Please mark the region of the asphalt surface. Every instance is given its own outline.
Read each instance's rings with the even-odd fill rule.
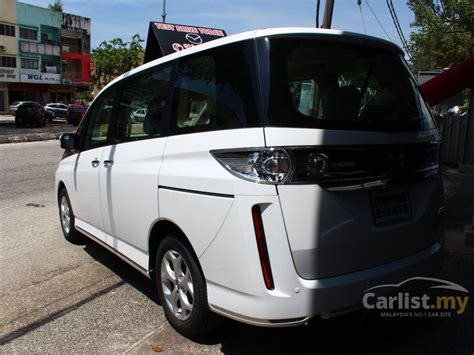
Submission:
[[[193,339],[187,339],[179,335],[166,323],[161,307],[157,301],[153,283],[113,255],[92,242],[84,246],[70,245],[64,240],[60,229],[54,192],[54,172],[62,154],[57,141],[0,145],[0,353],[151,353],[158,350],[167,353],[329,353],[342,352],[385,353],[474,354],[474,308],[471,301],[464,315],[446,319],[381,318],[376,312],[360,311],[346,316],[324,321],[316,321],[309,326],[289,329],[265,329],[253,327],[226,320],[218,330],[209,336]],[[462,226],[470,222],[474,209],[474,176],[463,176],[447,170],[446,175],[447,213],[449,221],[447,260],[446,266],[438,276],[460,284],[469,290],[474,291],[474,248],[463,246]]]

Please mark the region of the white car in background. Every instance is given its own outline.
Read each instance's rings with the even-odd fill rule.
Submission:
[[[64,134],[60,143],[66,151],[57,169],[55,183],[62,229],[66,240],[77,243],[89,238],[110,250],[155,282],[168,322],[185,336],[212,330],[217,314],[258,326],[276,327],[302,325],[315,317],[328,318],[361,307],[364,291],[373,285],[395,284],[410,277],[430,274],[436,269],[444,243],[442,182],[438,170],[439,133],[403,58],[403,51],[392,43],[372,37],[333,30],[287,28],[252,31],[216,40],[157,59],[131,71],[111,82],[94,100],[76,134]],[[129,119],[138,115],[136,107],[146,101],[150,111],[141,129]]]
[[[147,114],[147,109],[145,108],[140,108],[138,109],[137,109],[130,114],[130,118],[133,124],[134,123],[139,122],[143,122]]]
[[[49,110],[54,112],[56,117],[58,117],[67,118],[68,114],[68,105],[60,103],[49,103],[44,106],[45,111],[46,110]]]

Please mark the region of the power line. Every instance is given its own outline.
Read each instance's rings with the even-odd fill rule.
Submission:
[[[395,9],[393,6],[392,0],[386,0],[386,3],[389,9],[390,13],[402,45],[405,51],[411,60],[412,57],[409,50],[407,41],[406,40],[403,34],[401,27],[399,23],[398,18],[396,15]]]
[[[400,31],[400,33],[403,39],[403,42],[407,45],[408,42],[407,41],[405,37],[399,22],[395,9],[394,5],[392,0],[389,0],[389,2],[393,11],[393,14],[397,24]]]
[[[389,40],[393,42],[392,38],[390,36],[385,29],[383,25],[376,14],[373,10],[371,6],[370,5],[368,0],[366,0],[366,3],[369,9],[375,18],[378,23]]]

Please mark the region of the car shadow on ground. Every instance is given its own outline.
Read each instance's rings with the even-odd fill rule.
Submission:
[[[204,345],[218,345],[223,353],[235,354],[248,353],[352,353],[356,352],[371,353],[419,353],[442,354],[461,353],[472,354],[474,343],[471,332],[474,319],[473,305],[468,305],[465,313],[459,316],[454,315],[450,318],[441,318],[383,317],[376,311],[360,310],[350,314],[326,320],[316,319],[306,326],[290,328],[263,328],[251,326],[227,319],[222,319],[218,328],[209,335],[189,338],[192,342]],[[115,255],[94,242],[90,241],[85,247],[86,252],[160,307],[154,283]],[[469,275],[474,275],[474,262],[471,258],[463,259],[448,252],[445,266],[438,277],[457,282],[470,290],[474,289],[474,282]],[[179,334],[172,334],[171,338],[182,338]],[[165,331],[173,333],[172,328]]]

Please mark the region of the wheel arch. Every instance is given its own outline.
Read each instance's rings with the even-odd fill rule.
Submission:
[[[156,255],[158,250],[161,243],[165,238],[171,234],[175,236],[183,243],[188,247],[190,253],[192,253],[195,258],[201,272],[203,276],[204,275],[203,271],[196,253],[193,247],[191,242],[179,226],[172,221],[168,219],[161,219],[156,221],[152,227],[149,234],[148,246],[149,254],[149,263],[148,268],[150,275],[150,277],[154,277],[155,270]]]
[[[56,195],[58,203],[59,203],[59,196],[60,194],[62,189],[66,189],[66,191],[67,191],[66,187],[63,181],[59,181],[58,183],[57,192],[56,190]]]

